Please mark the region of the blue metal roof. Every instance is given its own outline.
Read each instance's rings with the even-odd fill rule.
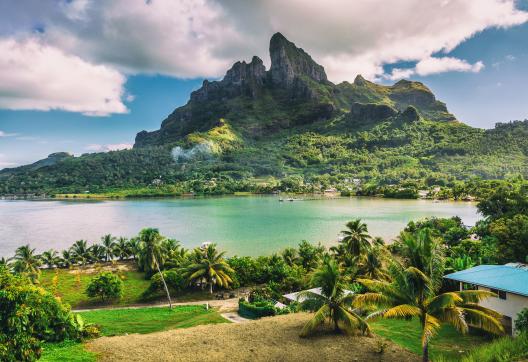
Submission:
[[[528,296],[528,267],[517,264],[508,264],[504,265],[481,265],[461,271],[446,275],[444,278],[461,282],[479,285],[508,292],[525,296]]]

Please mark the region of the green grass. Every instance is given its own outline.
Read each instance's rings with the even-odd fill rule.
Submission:
[[[195,306],[177,306],[170,309],[165,307],[161,308],[118,309],[98,310],[80,313],[86,322],[96,324],[100,327],[102,336],[111,336],[135,333],[144,334],[178,328],[186,328],[204,324],[230,323],[225,319],[214,309],[206,310],[204,306],[197,305]],[[96,362],[96,355],[84,349],[84,344],[73,341],[65,341],[60,343],[46,343],[43,347],[43,354],[40,361],[49,362]]]
[[[41,286],[53,293],[56,296],[60,297],[63,302],[68,303],[73,309],[97,307],[102,305],[99,299],[89,298],[85,293],[86,288],[90,281],[100,270],[96,270],[93,266],[88,266],[86,270],[72,269],[43,270],[40,279]],[[105,305],[120,306],[124,306],[142,304],[165,299],[165,295],[161,293],[153,298],[146,300],[142,299],[142,293],[147,289],[150,284],[150,280],[145,280],[144,273],[132,270],[116,272],[123,281],[123,296],[118,300],[109,302]],[[171,295],[174,302],[181,302],[205,300],[213,298],[207,291],[195,290],[191,290],[178,295]],[[56,289],[53,286],[53,279],[57,271],[58,275],[58,285]],[[118,265],[129,265],[129,269],[134,264],[130,263],[118,263]],[[79,272],[80,282],[76,278]]]
[[[61,298],[62,301],[68,303],[74,308],[78,308],[95,306],[101,303],[96,299],[91,299],[85,293],[86,288],[90,281],[98,272],[91,269],[87,270],[80,270],[58,269],[58,285],[55,291],[53,285],[53,278],[55,275],[55,270],[43,270],[40,280],[41,285],[50,291],[55,295]],[[123,271],[118,273],[124,283],[123,288],[123,297],[113,303],[119,305],[127,305],[141,303],[141,294],[148,288],[150,281],[144,279],[144,274],[136,271]],[[80,274],[80,282],[78,282],[77,276],[78,271]]]
[[[449,361],[458,360],[460,356],[472,349],[489,341],[489,337],[477,335],[471,333],[462,335],[450,326],[444,325],[436,336],[432,340],[430,344],[430,358],[435,358],[442,357]],[[421,328],[418,320],[413,320],[409,321],[394,319],[380,319],[370,324],[374,332],[381,336],[391,340],[397,344],[417,354],[421,355],[422,351],[421,344]]]
[[[204,306],[199,305],[193,306],[177,306],[170,310],[168,307],[158,308],[119,309],[99,310],[80,313],[86,323],[93,323],[100,326],[101,332],[104,336],[108,336],[121,335],[127,333],[138,333],[143,334],[177,328],[183,328],[192,327],[197,325],[223,323],[227,321],[218,312],[212,309],[206,310]]]
[[[96,362],[96,354],[85,350],[84,345],[75,341],[65,341],[58,343],[45,343],[43,346],[43,351],[41,359],[38,361],[47,362],[62,362],[66,361],[71,362]]]

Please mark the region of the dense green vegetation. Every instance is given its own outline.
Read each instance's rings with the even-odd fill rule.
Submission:
[[[346,82],[336,85],[328,81],[323,68],[312,60],[310,56],[282,36],[272,37],[270,50],[280,62],[266,71],[261,60],[255,56],[250,64],[237,62],[227,73],[223,81],[205,82],[203,87],[192,93],[187,104],[178,108],[164,120],[159,131],[138,133],[134,149],[74,157],[65,153],[56,153],[34,164],[0,171],[0,194],[37,195],[71,194],[118,197],[179,195],[183,193],[222,194],[237,192],[306,191],[320,191],[333,186],[346,193],[383,194],[389,197],[417,197],[416,189],[445,188],[448,193],[472,178],[499,179],[515,176],[528,177],[528,121],[498,123],[494,129],[484,130],[470,127],[458,121],[424,84],[402,80],[391,86],[375,84],[358,76],[353,83]],[[290,72],[281,67],[290,63]]]

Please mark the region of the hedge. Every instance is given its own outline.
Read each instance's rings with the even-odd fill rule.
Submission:
[[[267,316],[274,316],[276,313],[274,306],[269,302],[262,302],[250,303],[242,299],[239,302],[239,315],[245,318],[252,319],[256,319]]]

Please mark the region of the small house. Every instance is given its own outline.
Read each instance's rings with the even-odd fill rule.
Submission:
[[[471,289],[491,291],[498,296],[489,298],[480,302],[480,305],[495,310],[503,315],[503,324],[506,330],[510,334],[515,334],[515,327],[514,323],[518,313],[523,309],[528,307],[528,265],[517,263],[511,263],[503,265],[481,265],[444,276],[445,279],[457,282],[460,290],[467,289]]]

